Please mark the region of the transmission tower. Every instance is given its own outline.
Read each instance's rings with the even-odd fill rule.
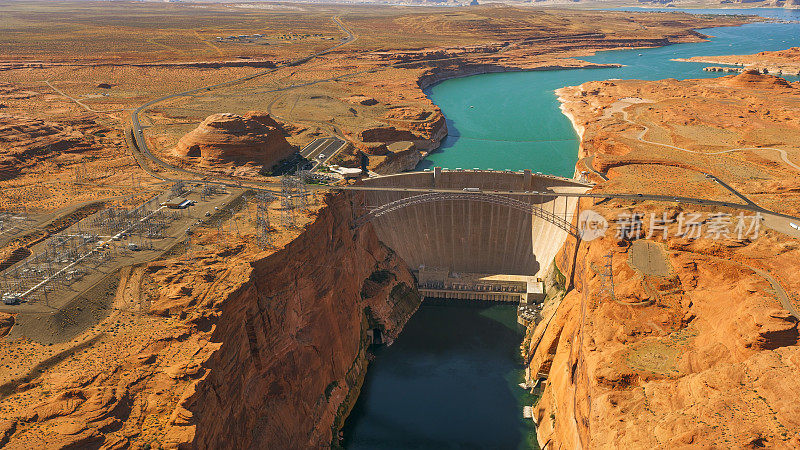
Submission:
[[[598,293],[599,299],[606,298],[615,299],[613,277],[613,253],[609,252],[604,257],[606,261],[602,267],[602,270],[598,272],[601,277],[601,286]]]
[[[170,193],[171,197],[176,197],[181,195],[184,193],[185,187],[183,181],[179,181],[175,183],[174,183],[172,187],[171,186],[171,191]]]
[[[272,239],[270,233],[273,230],[271,224],[269,214],[269,204],[276,199],[272,193],[262,192],[257,195],[256,214],[255,221],[258,235],[258,239],[262,247],[272,247]]]
[[[281,180],[281,220],[283,228],[293,228],[295,225],[295,202],[297,194],[295,181],[292,177],[284,176]]]
[[[83,164],[79,164],[75,169],[75,183],[77,184],[81,184],[85,182],[86,180],[86,169],[84,165]]]

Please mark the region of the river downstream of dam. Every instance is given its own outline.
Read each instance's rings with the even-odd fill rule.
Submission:
[[[533,422],[522,418],[522,406],[533,402],[533,397],[517,386],[524,378],[518,349],[524,332],[516,323],[515,305],[457,305],[424,303],[392,346],[379,349],[367,373],[364,389],[344,429],[346,449],[537,448]],[[751,53],[800,46],[800,23],[758,23],[737,27],[697,30],[713,37],[709,42],[672,45],[660,48],[607,51],[584,59],[591,62],[623,64],[618,68],[515,72],[479,75],[449,80],[429,88],[426,94],[444,111],[450,133],[439,149],[428,156],[418,167],[472,168],[520,170],[525,169],[572,178],[577,157],[578,138],[569,120],[562,114],[553,90],[594,80],[619,79],[709,78],[721,75],[702,71],[708,64],[671,61],[677,58]],[[800,20],[800,11],[776,9],[735,10],[739,12],[789,20]],[[732,10],[696,10],[700,13],[727,14]],[[785,77],[796,82],[798,77]]]

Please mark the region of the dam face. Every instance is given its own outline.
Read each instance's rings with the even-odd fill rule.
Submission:
[[[547,268],[568,235],[567,231],[549,221],[519,209],[491,202],[456,198],[452,199],[421,200],[393,210],[371,220],[379,238],[402,257],[413,271],[435,270],[459,274],[501,274],[532,278]],[[503,197],[491,191],[522,191],[560,193],[583,193],[589,186],[570,179],[533,174],[529,171],[522,172],[473,170],[437,171],[406,173],[367,179],[362,182],[364,186],[399,188],[391,191],[364,191],[365,206],[370,209],[406,198],[418,197],[422,192],[402,191],[403,188],[455,189],[467,193],[480,189],[480,193]],[[561,196],[551,197],[532,194],[505,196],[534,206],[572,223],[578,198]]]

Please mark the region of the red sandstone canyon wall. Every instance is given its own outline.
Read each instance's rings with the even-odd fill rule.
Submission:
[[[327,446],[357,397],[366,367],[367,328],[380,328],[389,339],[396,337],[402,326],[419,305],[420,300],[411,274],[395,254],[379,242],[369,226],[350,230],[350,205],[347,196],[337,196],[304,233],[284,249],[263,260],[253,262],[252,276],[222,306],[218,323],[211,339],[221,346],[207,364],[209,370],[185,406],[192,416],[191,425],[196,427],[194,446],[201,448],[235,447],[300,448]]]

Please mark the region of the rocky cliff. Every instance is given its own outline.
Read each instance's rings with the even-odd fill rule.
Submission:
[[[210,338],[222,345],[207,364],[209,371],[185,405],[193,420],[187,420],[187,426],[196,427],[194,444],[201,448],[260,446],[264,448],[319,447],[329,445],[357,397],[366,369],[367,330],[377,328],[389,339],[393,339],[420,303],[412,276],[397,256],[380,243],[369,228],[352,231],[349,226],[349,201],[342,196],[333,199],[331,204],[302,236],[269,258],[252,263],[252,277],[221,307],[221,320]]]
[[[582,202],[581,210],[591,209],[609,222],[605,236],[577,245],[571,237],[555,261],[563,276],[559,295],[550,294],[538,326],[529,330],[524,349],[531,380],[538,382],[542,395],[534,409],[540,446],[550,448],[797,448],[800,444],[800,408],[789,393],[800,388],[800,355],[796,272],[800,266],[799,234],[775,224],[773,217],[751,219],[757,234],[735,232],[738,221],[725,222],[720,235],[708,232],[715,217],[750,217],[746,211],[665,202],[612,200],[600,203]],[[794,190],[774,191],[774,186],[796,186],[795,150],[800,128],[795,107],[797,88],[768,75],[750,73],[709,80],[603,81],[559,90],[560,98],[582,136],[582,145],[578,170],[596,169],[597,192],[667,193],[740,203],[745,197],[784,214],[797,214],[798,196]],[[695,236],[680,231],[690,213],[702,221]],[[626,216],[638,229],[623,237]],[[705,173],[725,181],[730,187],[721,186]]]
[[[349,136],[356,142],[355,147],[369,156],[369,169],[381,174],[391,174],[413,169],[429,151],[438,147],[448,132],[445,118],[438,107],[431,105],[431,110],[413,106],[390,107],[380,120],[381,124],[364,129],[354,136]],[[342,157],[340,163],[354,167],[360,165],[360,158],[351,155]]]
[[[765,51],[750,55],[701,56],[689,58],[687,61],[729,64],[743,67],[739,70],[756,70],[763,73],[768,73],[780,75],[796,75],[800,74],[800,47],[793,47],[785,50],[775,51]],[[737,70],[736,68],[720,67],[710,67],[705,70],[714,71],[724,71]]]
[[[770,282],[748,264],[707,256],[707,249],[695,248],[689,250],[676,241],[666,244],[670,273],[662,277],[651,276],[631,264],[631,242],[602,239],[580,246],[572,287],[563,298],[557,297],[543,310],[543,320],[529,339],[529,368],[532,378],[541,380],[542,396],[534,410],[540,445],[550,448],[582,448],[709,447],[722,443],[733,448],[795,448],[798,444],[798,405],[786,400],[788,393],[800,388],[800,349],[798,345],[798,321],[769,295]],[[614,297],[604,296],[602,266],[608,253],[613,257]],[[574,252],[574,245],[567,245],[567,252]],[[561,268],[569,276],[571,267]]]
[[[380,243],[369,226],[350,229],[352,211],[349,196],[333,195],[301,234],[277,251],[263,251],[245,241],[205,244],[205,249],[178,259],[159,261],[124,273],[111,316],[72,341],[48,347],[31,341],[6,342],[0,350],[0,361],[14,359],[18,368],[29,372],[3,379],[0,388],[0,444],[13,448],[28,448],[45,439],[51,447],[136,448],[159,445],[169,448],[311,448],[330,446],[357,397],[367,365],[367,348],[377,328],[384,339],[393,339],[421,302],[411,274],[395,254]],[[11,325],[4,316],[2,326]]]

